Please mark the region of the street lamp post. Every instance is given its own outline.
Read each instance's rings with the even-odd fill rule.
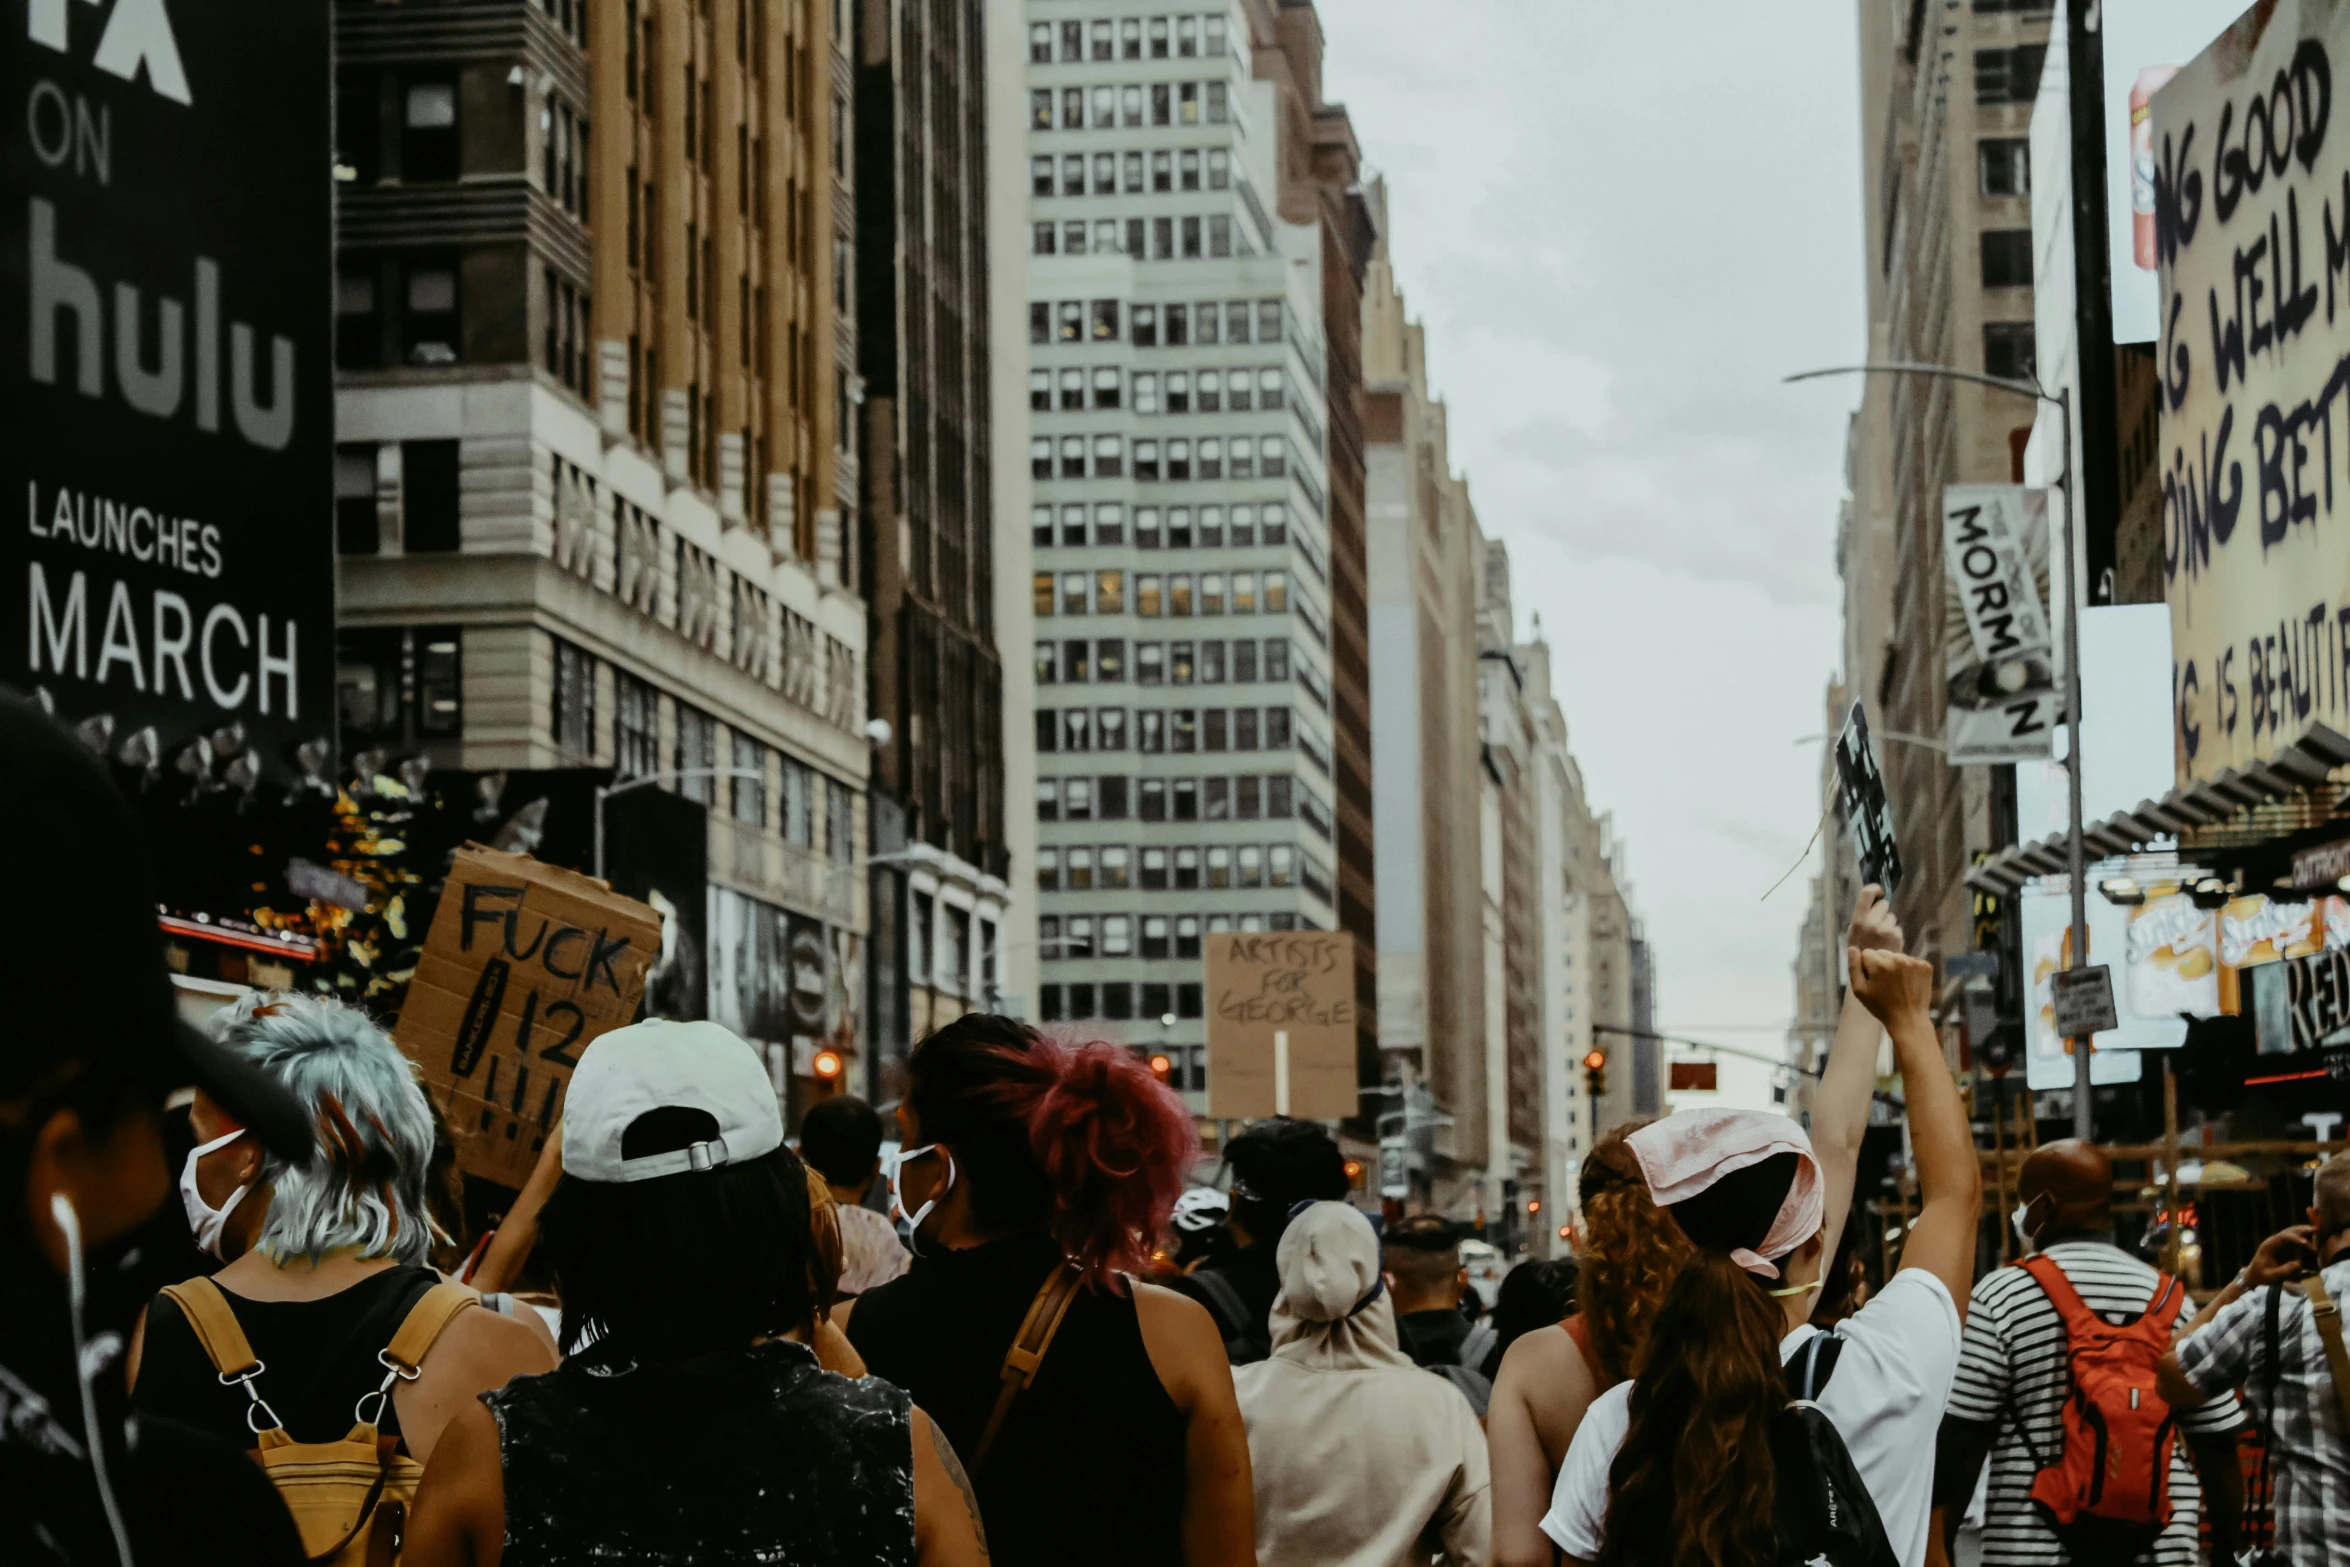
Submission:
[[[1971,382],[2033,399],[2058,409],[2061,437],[2061,460],[2056,486],[2064,498],[2063,558],[2066,613],[2064,618],[2065,722],[2068,745],[2068,820],[2067,841],[2071,923],[2070,968],[2087,966],[2086,895],[2080,731],[2081,710],[2079,613],[2073,495],[2069,388],[2050,393],[2034,380],[2010,380],[1939,364],[1893,361],[1812,370],[1784,377],[1786,384],[1845,374],[1906,374]],[[2073,1040],[2074,1076],[2074,1135],[2085,1142],[2092,1138],[2090,1040]]]

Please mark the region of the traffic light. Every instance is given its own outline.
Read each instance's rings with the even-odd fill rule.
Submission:
[[[1173,1063],[1168,1055],[1161,1053],[1154,1053],[1149,1057],[1148,1066],[1155,1078],[1163,1084],[1168,1082],[1171,1076]]]
[[[844,1059],[838,1051],[828,1048],[817,1051],[813,1061],[814,1073],[818,1080],[835,1085],[841,1077],[844,1069]]]
[[[1583,1059],[1586,1077],[1586,1090],[1589,1097],[1596,1099],[1604,1096],[1606,1091],[1605,1070],[1608,1056],[1604,1050],[1594,1047]]]
[[[1343,1169],[1350,1186],[1350,1188],[1359,1185],[1364,1168],[1361,1160],[1350,1158],[1344,1161]]]

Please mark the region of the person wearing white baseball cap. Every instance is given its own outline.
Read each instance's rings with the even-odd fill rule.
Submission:
[[[807,1172],[786,1143],[783,1119],[763,1060],[720,1024],[653,1020],[610,1031],[585,1048],[568,1091],[561,1140],[563,1174],[540,1219],[543,1243],[563,1300],[565,1364],[545,1376],[518,1379],[453,1417],[427,1470],[403,1556],[404,1567],[530,1567],[577,1560],[747,1560],[969,1567],[985,1558],[976,1504],[951,1447],[901,1389],[878,1379],[851,1380],[820,1368],[814,1354]]]

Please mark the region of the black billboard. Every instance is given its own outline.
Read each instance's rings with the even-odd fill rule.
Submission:
[[[5,182],[0,184],[0,376],[10,425],[0,447],[0,489],[11,511],[0,540],[0,683],[38,693],[124,763],[197,775],[286,773],[300,744],[333,737],[331,7],[314,0],[241,0],[236,6],[160,0],[21,0],[24,33],[0,49],[5,95]]]

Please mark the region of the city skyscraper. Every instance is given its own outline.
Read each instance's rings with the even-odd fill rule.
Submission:
[[[505,11],[391,6],[337,12],[337,525],[341,552],[339,682],[343,749],[467,771],[557,770],[657,783],[708,808],[706,902],[676,911],[693,981],[678,996],[765,1046],[781,1093],[812,1075],[819,1042],[855,1050],[864,908],[852,868],[864,846],[866,617],[840,525],[841,413],[848,404],[834,289],[853,252],[831,215],[849,102],[835,90],[836,0],[533,0]]]
[[[1034,600],[1041,1021],[1078,1021],[1167,1055],[1177,1087],[1205,1090],[1201,943],[1212,930],[1341,927],[1340,826],[1333,804],[1342,724],[1333,653],[1334,549],[1351,546],[1355,624],[1361,623],[1361,445],[1333,459],[1334,401],[1357,429],[1359,294],[1337,301],[1352,326],[1333,378],[1328,207],[1316,178],[1316,129],[1345,131],[1344,112],[1318,102],[1319,39],[1310,7],[1264,4],[1172,15],[1135,5],[1035,0],[1028,7],[1030,455]],[[1371,962],[1367,742],[1357,760],[1363,808],[1359,957],[1367,1000]],[[1333,463],[1352,462],[1352,540],[1334,538]],[[1360,260],[1340,255],[1337,270],[1359,289]]]

